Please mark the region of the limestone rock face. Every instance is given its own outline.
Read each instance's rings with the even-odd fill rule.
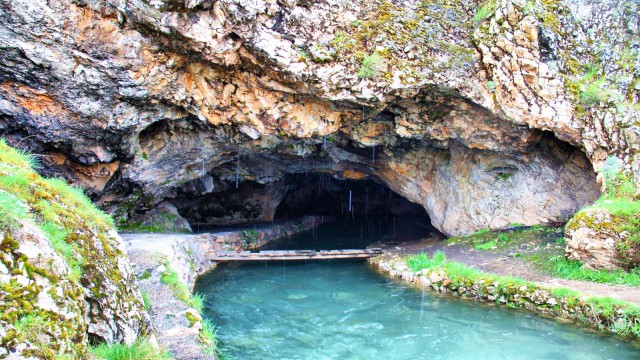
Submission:
[[[638,108],[640,65],[637,41],[639,5],[634,1],[582,1],[554,2],[499,0],[484,19],[474,15],[477,6],[464,1],[442,2],[405,1],[400,5],[388,0],[226,1],[7,0],[0,8],[0,132],[10,143],[43,155],[43,173],[63,176],[91,191],[93,198],[127,223],[164,201],[176,205],[179,212],[205,208],[196,198],[221,199],[219,221],[229,223],[253,219],[270,220],[286,190],[277,185],[286,174],[320,171],[339,179],[359,177],[377,179],[427,209],[435,227],[449,234],[462,234],[515,221],[527,224],[561,220],[597,196],[594,173],[612,153],[640,180]],[[251,182],[264,186],[265,195],[253,194],[250,199],[272,198],[268,201],[239,201],[249,215],[238,218],[227,216],[230,209],[239,205],[227,201],[236,183]],[[559,185],[553,186],[540,175],[545,173]],[[561,150],[568,144],[583,153]]]
[[[163,229],[163,231],[170,232],[193,232],[188,222],[180,216],[175,206],[169,203],[163,202],[144,214],[140,220],[140,224],[142,227],[157,228]]]
[[[0,357],[4,358],[7,352],[41,359],[64,356],[81,359],[88,358],[88,342],[132,343],[140,337],[151,337],[153,331],[142,301],[142,297],[120,238],[113,228],[112,220],[99,210],[79,191],[71,188],[62,180],[41,178],[32,168],[32,160],[0,141],[0,208],[2,215],[0,224],[0,349],[4,350]]]
[[[414,150],[388,162],[379,174],[395,191],[411,200],[424,206],[436,228],[448,235],[455,236],[471,233],[482,228],[505,228],[510,223],[519,223],[527,225],[566,221],[584,204],[595,201],[598,187],[589,172],[590,165],[579,151],[563,149],[550,141],[543,141],[540,147],[525,155],[515,156],[506,156],[496,153],[473,150],[460,145],[445,150]]]
[[[87,306],[83,298],[83,289],[69,279],[69,269],[65,262],[54,250],[45,235],[35,226],[25,223],[9,231],[0,231],[2,251],[0,262],[0,309],[3,313],[0,323],[0,357],[22,356],[26,358],[40,358],[52,356],[56,353],[70,353],[82,358],[87,351],[87,327],[84,317],[87,312]],[[29,303],[31,307],[25,316],[23,302]],[[41,344],[48,344],[45,349]]]
[[[612,270],[621,268],[618,262],[618,253],[616,246],[620,241],[620,236],[613,226],[615,220],[613,216],[609,211],[601,209],[589,209],[582,212],[568,224],[566,232],[566,254],[567,258],[580,261],[586,267],[592,269],[603,269]]]

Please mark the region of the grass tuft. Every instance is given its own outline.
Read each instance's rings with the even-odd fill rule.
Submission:
[[[357,74],[361,78],[375,78],[379,76],[384,66],[382,57],[378,53],[374,53],[364,58],[361,66]]]
[[[424,253],[409,256],[407,259],[407,263],[413,271],[418,271],[424,269],[432,269],[437,268],[443,265],[446,260],[446,254],[442,251],[436,251],[432,257]]]
[[[191,294],[187,286],[181,282],[177,273],[170,266],[169,261],[165,261],[164,265],[166,269],[161,276],[161,282],[165,284],[171,288],[175,297],[191,307],[201,312],[203,307],[205,296],[201,294]]]
[[[216,354],[220,359],[220,348],[219,350],[216,334],[217,334],[217,330],[213,324],[207,319],[204,319],[201,321],[202,325],[202,329],[199,336],[199,340],[205,345],[205,354],[212,355]]]
[[[496,8],[497,5],[495,0],[489,0],[489,1],[484,4],[484,5],[477,9],[474,15],[471,20],[472,20],[472,22],[478,23],[483,21],[487,19],[495,12]]]
[[[110,345],[106,344],[101,344],[91,348],[91,352],[99,359],[106,360],[169,360],[174,358],[166,351],[154,348],[147,340],[139,340],[131,345],[119,344]]]
[[[149,311],[152,305],[152,301],[151,297],[149,293],[145,291],[141,292],[142,298],[144,304],[145,310]]]
[[[43,341],[48,341],[48,337],[44,335],[47,328],[47,322],[49,321],[38,314],[26,314],[19,319],[16,323],[15,326],[17,333],[17,337],[21,342],[27,341],[41,346]]]
[[[26,209],[25,204],[21,202],[18,198],[11,194],[3,190],[0,190],[0,212],[3,216],[0,216],[0,229],[11,228],[15,226],[18,220],[22,220],[28,218],[28,213]]]
[[[39,165],[33,156],[19,149],[11,148],[11,151],[4,151],[0,152],[0,163],[4,163],[10,166],[25,169],[33,169],[38,167]],[[0,139],[0,148],[10,148],[5,139]]]
[[[562,256],[555,256],[550,259],[552,267],[552,275],[559,277],[574,280],[579,280],[596,282],[601,283],[608,283],[632,286],[640,286],[640,272],[626,272],[622,270],[609,271],[607,270],[593,270],[584,268],[580,262],[575,260],[569,260]]]

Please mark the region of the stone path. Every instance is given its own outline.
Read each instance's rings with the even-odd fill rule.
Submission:
[[[448,245],[436,238],[422,240],[384,247],[384,250],[391,253],[408,254],[424,252],[429,254],[442,249],[450,260],[460,262],[469,266],[477,268],[483,271],[505,276],[512,276],[521,278],[551,287],[564,287],[578,291],[586,295],[614,298],[640,304],[640,287],[632,287],[621,285],[613,285],[582,281],[562,279],[547,275],[525,260],[505,254],[495,253],[474,249],[464,245]]]
[[[187,317],[187,312],[192,311],[190,307],[182,301],[177,299],[169,286],[161,282],[162,273],[166,270],[165,263],[177,274],[178,278],[190,289],[195,281],[197,274],[201,271],[206,271],[207,265],[199,255],[195,235],[169,234],[122,234],[126,249],[135,272],[141,289],[151,301],[151,305],[148,311],[157,334],[160,345],[170,351],[176,360],[216,360],[217,356],[205,354],[203,346],[198,339],[200,326],[193,326]]]

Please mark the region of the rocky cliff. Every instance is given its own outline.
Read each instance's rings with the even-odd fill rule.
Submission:
[[[8,147],[4,141],[0,141],[0,256],[0,358],[21,359],[87,359],[89,341],[95,344],[102,342],[131,344],[139,338],[153,336],[149,318],[143,306],[141,294],[120,238],[113,228],[112,220],[96,209],[80,191],[68,187],[64,182],[57,179],[43,179],[31,169],[32,159]]]
[[[271,220],[287,189],[281,186],[286,173],[321,172],[338,179],[374,179],[425,208],[434,226],[446,234],[465,234],[487,227],[499,228],[513,222],[530,224],[563,221],[600,195],[595,172],[611,154],[622,160],[624,169],[639,180],[638,139],[640,54],[638,5],[637,1],[531,1],[497,0],[480,3],[452,0],[363,1],[323,0],[153,0],[114,1],[110,0],[6,0],[0,6],[0,133],[11,143],[43,155],[43,173],[63,175],[90,190],[93,197],[125,223],[139,221],[140,215],[164,201],[187,213],[196,199],[237,197],[239,205],[220,201],[220,218],[239,220]],[[234,212],[236,206],[244,206],[245,212]]]

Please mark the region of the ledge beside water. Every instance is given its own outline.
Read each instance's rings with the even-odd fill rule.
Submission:
[[[240,228],[240,230],[198,234],[159,234],[155,233],[133,234],[122,234],[128,255],[147,304],[149,314],[158,336],[159,343],[173,353],[176,360],[185,359],[218,359],[202,340],[202,326],[200,311],[197,307],[195,297],[191,294],[196,281],[199,276],[217,267],[217,263],[206,259],[206,254],[212,251],[228,250],[255,249],[275,241],[315,228],[330,218],[308,216],[300,219],[258,228]]]
[[[399,278],[408,283],[429,290],[481,302],[490,302],[515,308],[521,308],[565,321],[569,320],[587,325],[602,331],[619,334],[636,339],[640,339],[640,309],[633,304],[608,298],[588,297],[563,288],[550,289],[535,283],[514,278],[476,272],[476,276],[467,277],[460,274],[450,274],[442,267],[414,271],[410,269],[405,257],[387,253],[367,260],[377,271],[392,277]]]

